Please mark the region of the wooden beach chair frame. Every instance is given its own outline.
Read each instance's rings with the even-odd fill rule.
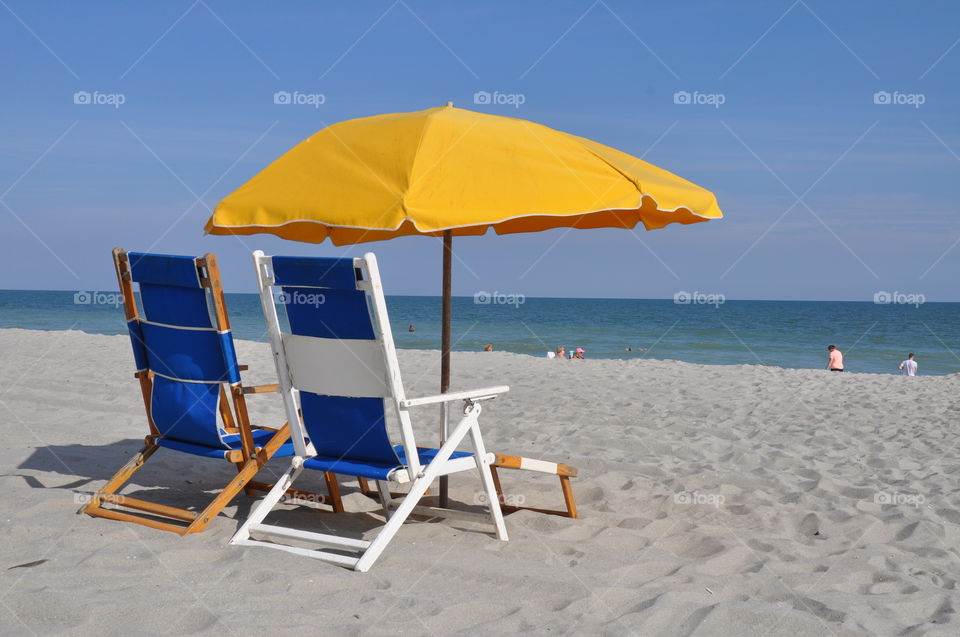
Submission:
[[[220,382],[219,415],[226,433],[239,435],[241,443],[240,449],[224,451],[223,458],[237,467],[237,474],[205,508],[198,512],[150,502],[117,493],[160,447],[163,437],[151,414],[154,373],[150,368],[134,373],[139,382],[150,432],[145,439],[144,445],[102,488],[92,495],[81,511],[92,516],[134,523],[183,535],[203,531],[222,509],[243,489],[249,496],[259,491],[269,491],[274,485],[255,481],[254,477],[269,459],[276,454],[289,438],[291,428],[286,424],[279,428],[259,427],[255,429],[274,432],[267,442],[258,447],[255,443],[246,405],[246,395],[276,392],[280,385],[243,386],[242,382]],[[214,327],[220,332],[229,332],[230,327],[215,254],[209,253],[194,259],[200,284],[209,291],[208,299],[212,302]],[[121,248],[114,248],[113,257],[127,322],[144,320],[140,316],[134,291],[131,267],[127,252]],[[328,496],[291,490],[285,496],[315,503],[328,503],[337,511],[343,511],[336,482],[332,474],[327,474]],[[247,370],[247,366],[239,365],[239,371]],[[228,392],[233,404],[227,400]]]
[[[345,566],[361,572],[369,570],[411,513],[491,522],[499,540],[508,538],[490,467],[495,455],[486,451],[478,425],[483,403],[510,390],[503,386],[410,399],[405,396],[375,255],[369,253],[358,259],[267,257],[259,250],[253,254],[259,290],[295,452],[288,469],[233,536],[231,544],[275,548]],[[263,523],[266,518],[305,468],[375,478],[386,522],[373,539],[365,540]],[[371,330],[363,335],[347,338],[325,324],[322,336],[282,332],[273,295],[275,287],[351,295],[356,317],[365,316]],[[488,510],[488,514],[418,506],[422,496],[438,476],[477,470]],[[439,449],[417,448],[410,411],[411,407],[462,402],[463,415]],[[364,418],[349,423],[333,412],[309,413],[303,400],[306,396],[337,401],[365,401],[364,405],[379,404],[381,416],[368,426]],[[348,429],[364,432],[361,437],[336,441],[347,449],[336,458],[319,454],[315,444]],[[395,458],[373,461],[357,452],[349,455],[375,427],[379,448]],[[394,446],[387,436],[383,410],[389,408],[398,418],[402,444]],[[408,492],[395,502],[387,486],[388,482],[410,485]],[[456,452],[458,447],[469,435],[473,453]],[[268,540],[253,539],[253,535],[267,536]],[[305,543],[318,548],[302,548]]]

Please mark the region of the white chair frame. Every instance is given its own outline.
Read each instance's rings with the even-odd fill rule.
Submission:
[[[418,505],[427,488],[440,476],[471,470],[477,470],[497,538],[506,541],[508,537],[491,468],[496,456],[486,451],[479,427],[481,403],[510,391],[508,386],[500,386],[407,399],[404,391],[375,255],[370,252],[353,262],[363,275],[356,288],[365,291],[381,359],[373,362],[369,348],[370,341],[323,339],[282,334],[273,295],[275,283],[271,257],[258,250],[253,255],[262,305],[295,451],[291,464],[230,540],[230,544],[269,547],[323,560],[364,572],[372,566],[411,513],[460,518],[487,520],[488,515]],[[378,481],[386,524],[369,540],[319,533],[264,523],[266,517],[280,501],[304,469],[304,461],[316,455],[298,413],[298,390],[306,382],[316,392],[317,374],[311,370],[325,364],[336,364],[338,395],[383,398],[398,418],[407,464],[392,471],[387,480],[397,483],[410,483],[409,491],[402,499],[392,500],[386,482]],[[425,465],[421,464],[414,435],[410,411],[412,407],[463,401],[463,416],[453,428],[432,461]],[[299,351],[289,357],[284,343],[294,341],[301,347],[310,347],[309,341],[320,341],[316,346],[338,353],[323,360],[302,356]],[[469,434],[474,454],[468,457],[450,458]],[[340,552],[283,544],[283,540],[329,547]],[[343,394],[344,378],[353,379],[354,392]],[[253,539],[253,535],[267,536],[268,540]],[[291,357],[297,359],[293,368],[289,365]]]

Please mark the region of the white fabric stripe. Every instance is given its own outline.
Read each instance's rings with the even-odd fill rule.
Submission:
[[[555,463],[539,460],[522,457],[520,464],[520,469],[553,474],[558,474],[558,465]]]
[[[293,386],[297,389],[323,395],[354,397],[371,397],[382,398],[392,396],[386,381],[386,369],[380,343],[376,340],[355,340],[319,338],[293,334],[282,334],[285,357]]]
[[[230,330],[218,330],[213,327],[193,327],[173,325],[142,319],[141,318],[141,323],[155,326],[181,330],[206,331],[213,331],[222,334],[230,333]]]
[[[225,380],[206,381],[200,380],[191,380],[178,378],[163,374],[158,372],[154,370],[150,370],[154,375],[162,377],[172,381],[188,383],[205,384],[214,384],[229,383]]]

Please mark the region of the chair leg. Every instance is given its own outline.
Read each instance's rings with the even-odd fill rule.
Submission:
[[[497,468],[491,463],[490,468],[491,476],[494,484],[498,499],[503,509],[505,500]]]
[[[569,477],[567,476],[560,476],[560,481],[568,516],[575,519],[578,518],[578,514],[572,488]]]
[[[358,477],[358,485],[362,494],[366,496],[371,496],[372,492],[369,486],[367,479],[363,477]]]
[[[270,492],[260,501],[231,539],[229,543],[234,544],[242,543],[250,538],[249,528],[253,525],[260,524],[273,509],[303,470],[303,465],[293,462],[283,475],[278,478]]]
[[[240,491],[245,489],[248,483],[261,469],[262,464],[255,459],[251,459],[243,467],[235,478],[223,488],[219,494],[212,500],[189,526],[186,533],[195,533],[203,531],[216,516]]]
[[[344,512],[338,481],[336,475],[330,472],[325,472],[325,478],[331,505],[334,513],[340,513]]]
[[[490,514],[499,540],[507,541],[508,537],[500,505],[499,493],[494,482],[490,468],[490,458],[486,452],[480,432],[478,423],[474,422],[470,429],[470,433],[475,449],[475,456],[480,477],[488,502]]]
[[[102,508],[103,496],[115,494],[153,454],[159,447],[155,442],[149,442],[143,447],[122,467],[112,477],[105,485],[92,496],[90,500],[80,511],[92,516],[98,515]]]
[[[257,489],[249,483],[243,489],[246,495],[252,497],[256,497],[257,493]],[[242,472],[245,465],[243,461],[235,463],[239,474]]]
[[[412,483],[409,491],[378,534],[371,542],[353,568],[360,572],[366,572],[375,562],[419,502],[429,485],[438,477],[440,470],[466,435],[471,426],[476,424],[481,407],[476,403],[453,430],[434,458],[419,477]]]
[[[385,519],[389,519],[391,516],[390,506],[391,496],[389,489],[389,485],[384,481],[377,480],[376,483],[380,498],[384,514]]]

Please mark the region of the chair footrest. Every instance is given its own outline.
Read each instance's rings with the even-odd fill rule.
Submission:
[[[576,467],[524,457],[512,456],[501,454],[495,454],[494,466],[498,467],[531,471],[569,477],[577,477],[577,472]]]
[[[370,546],[370,542],[368,541],[325,534],[309,532],[291,528],[265,524],[256,524],[249,527],[250,533],[261,533],[268,536],[319,543],[356,550],[364,550]]]

